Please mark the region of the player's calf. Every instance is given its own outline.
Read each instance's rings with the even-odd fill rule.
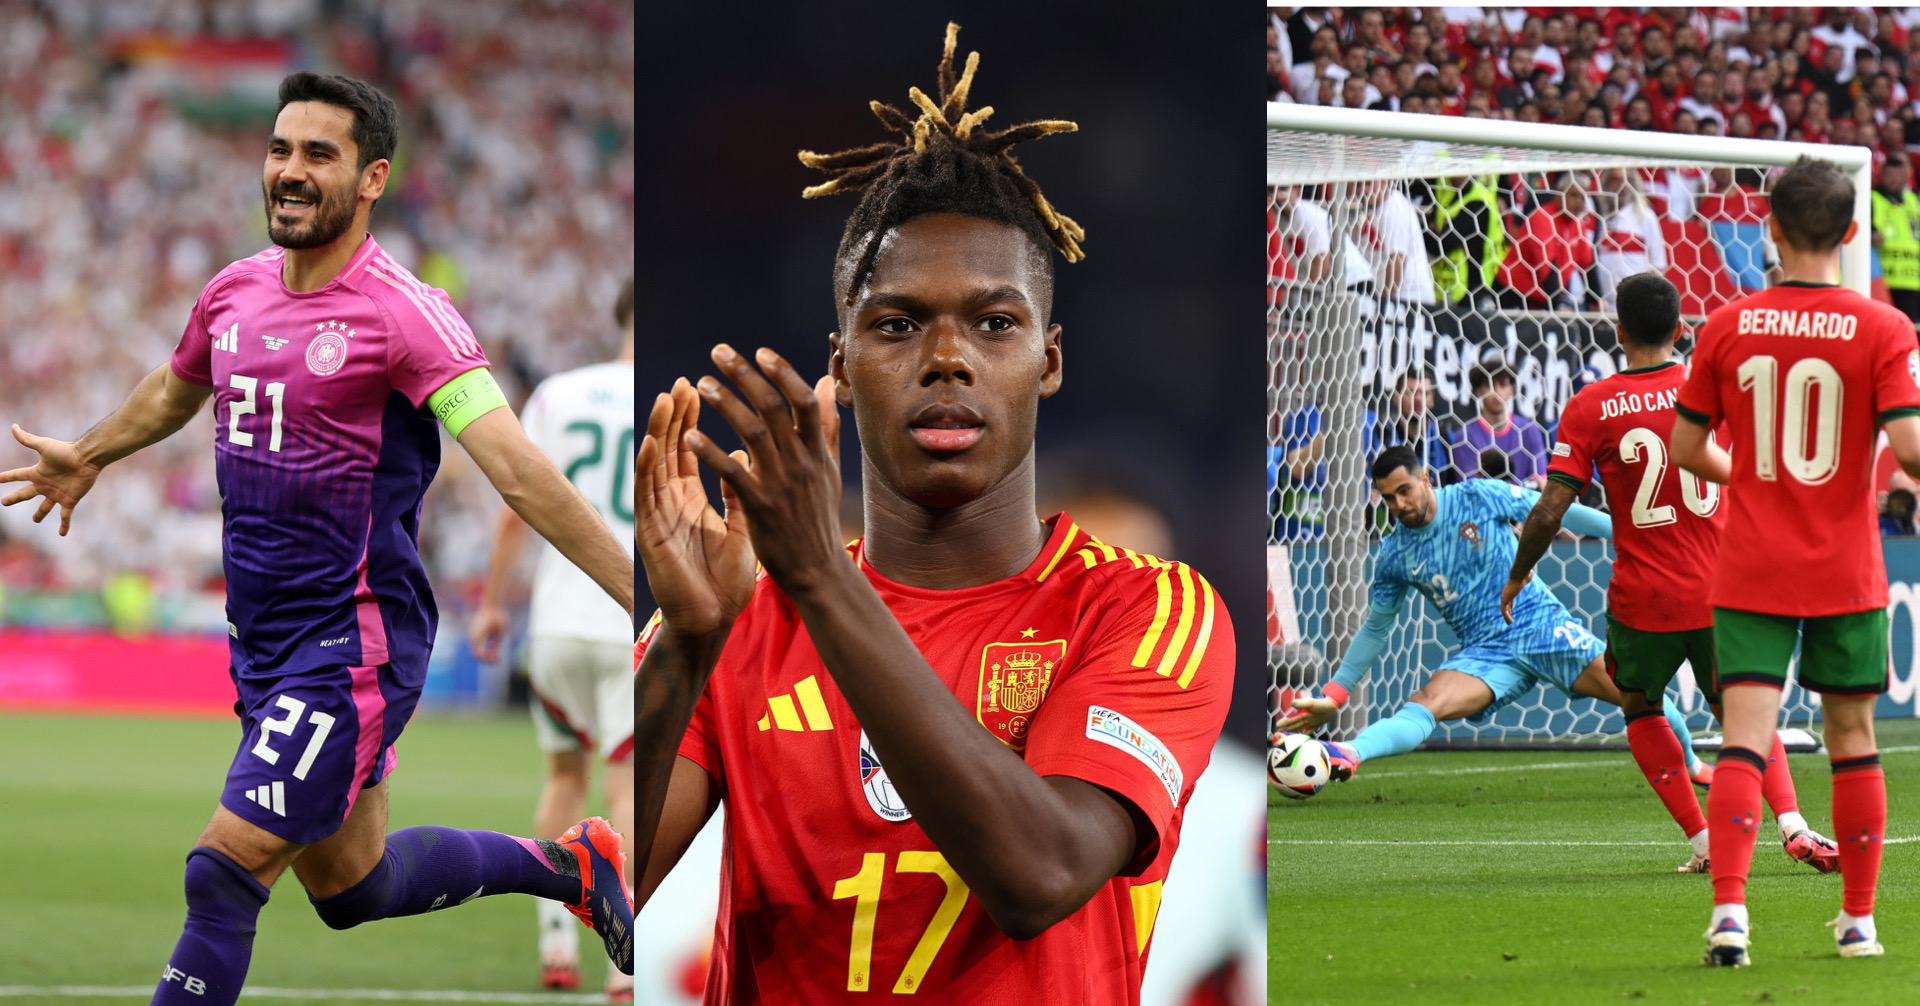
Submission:
[[[247,974],[258,915],[269,898],[269,890],[241,866],[219,850],[203,847],[192,850],[187,857],[185,888],[188,909],[184,930],[167,964],[152,1002],[158,1006],[192,1003],[201,1006],[225,1006],[236,1002]]]

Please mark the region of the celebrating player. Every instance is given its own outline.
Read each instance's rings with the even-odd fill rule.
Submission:
[[[480,896],[514,892],[560,901],[600,933],[616,966],[631,971],[631,906],[622,885],[620,838],[598,817],[580,822],[557,842],[426,825],[387,834],[387,777],[395,765],[394,745],[420,697],[438,614],[417,550],[421,498],[439,463],[438,419],[521,516],[631,612],[632,562],[599,516],[523,433],[491,377],[479,345],[444,293],[424,285],[385,253],[366,230],[372,205],[385,191],[398,132],[394,102],[363,81],[301,72],[283,79],[262,178],[271,248],[223,269],[203,290],[171,361],[148,374],[123,406],[72,444],[12,429],[40,457],[36,466],[0,473],[0,482],[28,481],[0,502],[9,505],[41,497],[36,522],[60,507],[60,534],[104,467],[179,430],[214,398],[232,667],[244,733],[213,816],[186,859],[186,924],[152,1002],[209,1006],[235,1003],[247,972],[257,917],[275,880],[291,865],[320,917],[333,929],[456,905]]]
[[[1750,961],[1745,896],[1767,760],[1787,671],[1798,643],[1800,686],[1821,694],[1825,741],[1833,771],[1833,818],[1844,894],[1834,932],[1841,957],[1881,955],[1872,914],[1886,820],[1886,789],[1874,738],[1873,708],[1890,675],[1888,591],[1871,483],[1876,426],[1884,430],[1902,470],[1920,477],[1920,357],[1911,323],[1901,312],[1835,285],[1842,244],[1854,236],[1854,188],[1846,174],[1829,162],[1801,157],[1785,170],[1771,189],[1769,229],[1781,255],[1783,283],[1720,308],[1709,317],[1677,401],[1671,448],[1675,462],[1702,479],[1729,485],[1729,512],[1710,592],[1725,738],[1708,804],[1714,895],[1706,963],[1738,967]],[[1708,432],[1726,422],[1740,448],[1737,458],[1711,442]]]
[[[1672,429],[1674,399],[1686,373],[1671,357],[1681,309],[1678,289],[1658,273],[1639,273],[1619,283],[1617,334],[1628,369],[1580,390],[1562,412],[1546,486],[1526,520],[1501,601],[1503,614],[1511,621],[1512,605],[1560,528],[1563,515],[1585,489],[1596,466],[1613,506],[1616,556],[1608,592],[1606,669],[1620,691],[1628,741],[1636,763],[1692,845],[1692,856],[1679,873],[1709,872],[1709,827],[1687,779],[1686,755],[1657,704],[1682,663],[1688,663],[1717,718],[1721,714],[1707,594],[1723,516],[1719,488],[1682,470],[1670,478],[1666,432]],[[1838,852],[1831,841],[1810,830],[1801,814],[1782,742],[1775,733],[1762,782],[1788,856],[1828,873],[1838,869]]]
[[[1061,327],[1049,322],[1054,247],[1076,261],[1081,228],[1054,210],[1005,152],[1012,143],[1075,127],[1055,120],[988,132],[965,106],[978,55],[956,76],[950,24],[935,98],[912,89],[918,120],[876,101],[874,111],[905,140],[802,161],[834,175],[807,194],[864,190],[834,260],[840,331],[830,337],[830,374],[811,389],[789,363],[763,348],[753,364],[723,344],[712,355],[738,393],[708,377],[657,399],[640,452],[639,552],[661,610],[638,645],[638,895],[641,906],[722,799],[729,851],[707,1001],[826,1002],[887,989],[934,1003],[1037,1002],[1137,1003],[1157,909],[1186,804],[1223,722],[1232,681],[1233,639],[1225,608],[1209,584],[1186,566],[1099,543],[1064,514],[1038,519],[1033,491],[1036,406],[1062,383]],[[852,407],[861,443],[867,538],[840,546],[837,404]],[[748,447],[729,456],[694,427],[702,406],[720,413]],[[703,464],[725,480],[726,517],[710,510],[696,470]]]
[[[1517,486],[1479,478],[1435,490],[1428,472],[1410,448],[1399,446],[1382,451],[1370,469],[1373,484],[1399,528],[1384,538],[1376,555],[1367,616],[1321,695],[1294,700],[1295,713],[1276,725],[1279,731],[1309,733],[1332,717],[1383,650],[1410,588],[1425,595],[1462,640],[1463,649],[1443,663],[1394,715],[1374,722],[1349,743],[1323,741],[1333,781],[1349,780],[1363,761],[1407,753],[1426,741],[1442,720],[1466,718],[1481,722],[1543,682],[1564,692],[1620,705],[1623,701],[1600,660],[1604,647],[1546,587],[1531,581],[1516,595],[1511,622],[1503,618],[1498,584],[1504,582],[1517,548],[1510,526],[1524,520],[1539,494]],[[1589,536],[1608,537],[1612,530],[1606,514],[1574,503],[1566,512],[1567,527]],[[1676,733],[1687,737],[1684,720],[1669,706],[1665,712]]]
[[[529,678],[536,700],[532,709],[538,743],[547,756],[547,772],[535,814],[536,834],[556,837],[585,812],[591,755],[606,762],[603,783],[613,827],[630,846],[632,834],[633,675],[629,655],[631,622],[579,568],[551,547],[541,550],[529,614]],[[587,366],[548,378],[531,394],[520,417],[530,440],[557,461],[620,541],[632,541],[633,522],[626,467],[632,455],[634,412],[634,284],[629,278],[616,303],[614,315],[623,335],[615,361]],[[510,507],[501,509],[482,600],[468,629],[473,649],[482,660],[496,660],[510,620],[503,601],[529,527]],[[562,904],[537,901],[543,987],[571,989],[579,985],[578,929]],[[612,969],[606,985],[609,996],[632,998],[633,978]]]

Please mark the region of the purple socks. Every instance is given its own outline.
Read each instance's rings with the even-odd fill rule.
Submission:
[[[185,887],[188,909],[184,930],[167,965],[152,1002],[156,1006],[192,1003],[198,1006],[227,1006],[237,1000],[248,969],[257,916],[270,896],[267,888],[224,854],[209,848],[194,848],[186,859]]]
[[[554,842],[522,839],[491,831],[469,831],[436,826],[417,826],[388,834],[385,855],[368,876],[350,889],[327,899],[310,899],[319,917],[333,929],[345,929],[373,920],[419,914],[460,904],[484,895],[522,893],[571,904],[580,898],[581,883],[575,854]]]
[[[344,929],[372,920],[423,913],[460,904],[483,895],[522,893],[567,903],[577,902],[582,888],[575,854],[553,841],[520,839],[495,832],[419,826],[388,834],[383,858],[366,878],[333,898],[310,899],[318,916],[332,928]],[[270,896],[267,888],[227,856],[210,848],[194,848],[187,858],[185,889],[188,908],[185,926],[152,1000],[154,1006],[229,1006],[237,1001],[248,970],[257,917]]]

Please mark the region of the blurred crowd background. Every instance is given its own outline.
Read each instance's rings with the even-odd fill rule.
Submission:
[[[1482,476],[1538,485],[1565,399],[1620,364],[1609,321],[1618,282],[1634,272],[1659,271],[1682,293],[1681,355],[1690,348],[1691,327],[1724,303],[1770,285],[1778,257],[1766,232],[1768,172],[1741,168],[1611,168],[1267,189],[1269,350],[1275,386],[1267,423],[1270,529],[1276,542],[1318,537],[1324,429],[1297,335],[1314,292],[1332,283],[1378,308],[1366,324],[1370,356],[1364,436],[1368,456],[1395,442],[1417,446],[1442,482]],[[1920,143],[1920,8],[1590,7],[1268,8],[1266,30],[1267,100],[1469,118],[1867,147],[1872,151],[1871,293],[1920,321],[1920,198],[1913,189],[1912,159]],[[1877,478],[1887,534],[1913,534],[1914,486],[1884,457]],[[1406,351],[1410,331],[1417,342],[1440,352]]]
[[[611,357],[618,343],[611,307],[634,262],[634,17],[630,2],[486,0],[450,4],[405,0],[131,0],[112,3],[0,0],[0,422],[71,440],[116,407],[144,373],[169,359],[200,289],[225,265],[267,247],[260,176],[280,78],[298,68],[345,74],[373,82],[397,101],[402,119],[392,181],[370,224],[381,245],[428,283],[446,289],[481,341],[515,407],[545,375]],[[222,630],[219,499],[212,468],[212,422],[204,415],[168,441],[111,467],[76,513],[70,537],[30,524],[31,506],[0,510],[0,624]],[[454,628],[483,571],[497,496],[452,444],[428,499],[422,546],[447,622]],[[9,439],[0,447],[0,469],[26,463],[32,456]]]

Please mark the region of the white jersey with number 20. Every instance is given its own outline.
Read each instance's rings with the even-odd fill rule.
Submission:
[[[595,508],[631,555],[635,536],[632,470],[635,456],[634,365],[628,361],[593,365],[554,375],[538,386],[524,407],[521,420],[532,441],[546,452]],[[537,637],[555,636],[627,644],[632,640],[632,624],[623,610],[599,585],[544,541],[531,598],[530,634]]]

